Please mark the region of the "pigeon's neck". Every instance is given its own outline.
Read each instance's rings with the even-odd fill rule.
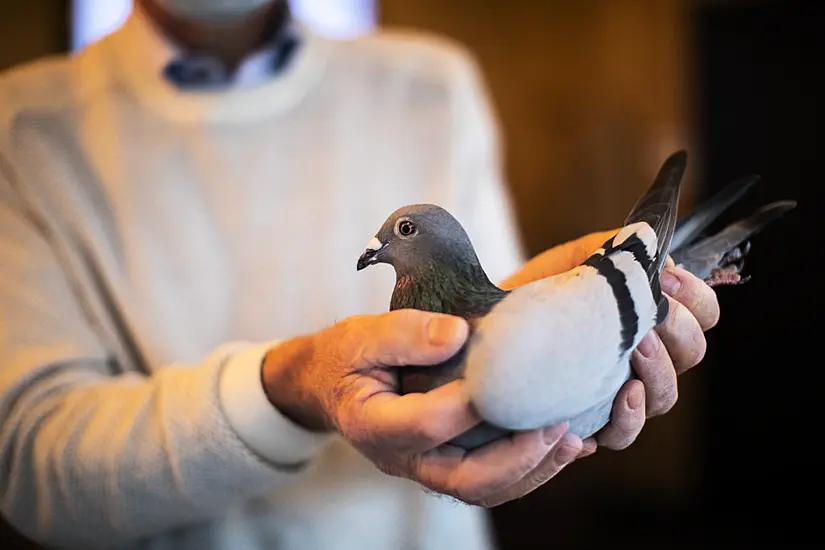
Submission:
[[[396,283],[391,302],[391,309],[405,309],[409,308],[455,315],[467,318],[471,318],[484,315],[507,294],[491,282],[478,262],[469,262],[449,267],[436,262],[432,262],[426,265],[396,270]]]

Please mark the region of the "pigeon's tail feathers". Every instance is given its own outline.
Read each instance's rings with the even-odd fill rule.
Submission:
[[[668,255],[676,223],[681,184],[687,165],[687,152],[681,149],[668,157],[660,168],[652,185],[637,202],[632,209],[625,222],[626,227],[643,221],[652,228],[655,234],[657,244],[655,253],[652,257],[652,262],[646,269],[649,281],[653,284],[661,271]]]
[[[741,270],[744,255],[747,251],[747,245],[745,251],[734,254],[742,244],[761,231],[768,225],[796,207],[796,201],[784,200],[771,203],[762,207],[750,216],[729,225],[718,233],[674,252],[673,257],[674,262],[692,273],[699,278],[706,279],[711,276],[712,272],[730,260],[738,262],[737,272]]]
[[[675,251],[696,241],[703,231],[731,206],[735,203],[755,185],[761,179],[756,174],[736,180],[729,184],[709,199],[695,208],[690,214],[678,221],[670,244],[671,250],[670,254],[673,255]]]
[[[708,240],[712,243],[728,251],[763,230],[766,226],[796,207],[796,201],[784,200],[770,203],[762,207],[750,216],[732,224],[716,235]]]
[[[656,324],[662,323],[670,310],[667,298],[662,294],[659,277],[667,258],[676,224],[681,183],[687,166],[687,151],[681,150],[669,156],[661,166],[652,184],[632,208],[621,231],[604,245],[596,254],[609,255],[616,251],[627,251],[632,253],[645,272],[657,306]]]

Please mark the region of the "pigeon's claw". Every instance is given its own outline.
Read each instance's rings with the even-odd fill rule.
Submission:
[[[744,262],[740,262],[714,269],[709,276],[705,280],[706,284],[712,287],[722,286],[739,285],[746,283],[750,280],[751,276],[743,277],[741,271]]]
[[[719,267],[715,268],[705,280],[708,285],[712,287],[720,286],[739,285],[743,284],[750,280],[750,276],[744,278],[741,274],[744,267],[744,259],[751,249],[750,241],[747,241],[742,244],[734,248],[725,254],[719,263]]]

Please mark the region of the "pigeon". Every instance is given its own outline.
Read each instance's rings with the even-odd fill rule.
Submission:
[[[642,338],[668,316],[668,303],[658,279],[668,257],[712,286],[738,285],[748,281],[741,274],[751,237],[797,204],[793,201],[776,202],[708,237],[702,232],[760,179],[753,176],[732,183],[684,219],[676,221],[681,183],[687,164],[687,151],[681,150],[666,158],[650,187],[635,204],[621,229],[580,265],[568,271],[505,291],[489,280],[463,227],[449,212],[434,204],[414,204],[399,208],[387,218],[357,261],[357,271],[379,263],[392,265],[397,275],[389,310],[410,308],[459,316],[467,320],[471,330],[465,345],[453,357],[436,366],[406,366],[396,370],[400,394],[426,392],[458,378],[464,378],[469,401],[484,421],[451,440],[451,444],[469,451],[516,432],[568,422],[568,431],[585,439],[609,423],[613,400],[623,384],[634,376],[629,357]]]

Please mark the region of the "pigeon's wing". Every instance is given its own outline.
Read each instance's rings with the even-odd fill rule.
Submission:
[[[658,305],[657,324],[665,320],[669,310],[669,303],[661,291],[659,276],[669,253],[670,244],[675,228],[681,184],[687,165],[687,152],[681,149],[668,157],[660,168],[652,184],[636,203],[627,218],[623,229],[604,244],[602,248],[583,263],[597,268],[609,255],[624,251],[631,252],[645,271],[650,289]],[[650,250],[645,238],[643,224],[647,224],[655,234],[655,250]],[[632,315],[633,304],[625,302],[623,315]],[[624,302],[619,301],[620,308]]]
[[[512,430],[531,429],[567,421],[580,437],[586,437],[606,423],[610,412],[609,406],[621,386],[630,376],[629,355],[639,342],[657,323],[658,304],[651,292],[646,273],[636,257],[656,248],[655,236],[649,227],[638,224],[638,232],[628,231],[624,243],[636,239],[644,250],[634,246],[633,250],[619,249],[569,271],[516,288],[481,319],[468,345],[464,374],[468,396],[483,419],[494,425]]]
[[[755,175],[739,179],[729,184],[711,198],[692,210],[690,214],[678,221],[670,245],[670,252],[671,256],[681,248],[688,245],[697,240],[701,233],[725,211],[745,194],[761,179]]]
[[[625,227],[640,222],[646,222],[655,232],[657,239],[657,247],[656,254],[647,270],[648,274],[648,280],[652,283],[656,280],[663,267],[669,252],[678,213],[678,204],[681,184],[687,165],[687,151],[680,150],[669,157],[665,160],[651,186],[642,196],[633,207],[625,222]]]
[[[703,280],[710,276],[712,271],[721,266],[722,262],[732,251],[768,225],[795,207],[796,201],[778,201],[764,206],[758,210],[751,216],[731,224],[715,235],[680,249],[673,254],[674,262]]]

